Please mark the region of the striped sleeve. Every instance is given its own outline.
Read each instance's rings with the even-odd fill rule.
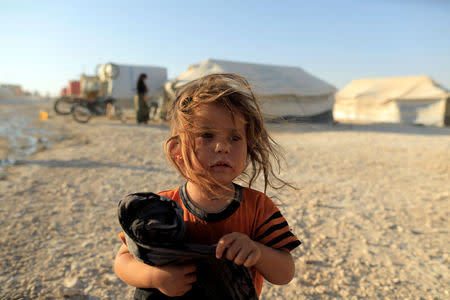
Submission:
[[[254,240],[259,242],[269,247],[277,249],[286,249],[290,252],[301,244],[301,243],[298,239],[292,232],[286,220],[272,201],[266,197],[263,211],[260,220],[260,224],[256,227]]]

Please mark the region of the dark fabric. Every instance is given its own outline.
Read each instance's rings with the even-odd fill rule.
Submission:
[[[124,231],[127,245],[131,253],[139,260],[147,264],[154,266],[158,266],[176,262],[182,258],[189,257],[193,258],[208,257],[215,254],[215,247],[213,246],[186,243],[185,238],[186,227],[183,218],[183,210],[176,202],[169,198],[152,193],[135,193],[127,196],[119,202],[118,211],[119,222]]]
[[[159,266],[170,263],[175,263],[182,258],[191,258],[197,266],[196,274],[197,280],[190,291],[182,297],[176,297],[176,299],[258,299],[249,270],[245,267],[237,265],[226,259],[220,260],[215,258],[215,246],[190,244],[185,241],[185,226],[182,208],[172,199],[151,193],[138,193],[129,195],[120,201],[118,207],[118,214],[119,222],[125,233],[126,242],[131,254],[138,260],[153,266]],[[137,288],[135,294],[135,299],[173,299],[164,295],[155,289],[141,289]]]
[[[150,110],[148,105],[144,98],[144,95],[140,94],[136,94],[135,99],[136,119],[138,123],[147,123],[149,119],[149,110]]]
[[[148,91],[148,89],[144,81],[145,80],[138,80],[137,85],[137,93],[140,95],[145,95]]]
[[[137,85],[137,93],[135,99],[135,101],[136,119],[138,123],[147,123],[149,119],[149,115],[150,109],[146,101],[145,100],[145,96],[148,91],[148,89],[144,81],[145,80],[138,80]]]
[[[134,298],[139,300],[148,299],[196,299],[194,300],[203,299],[226,300],[238,299],[241,300],[249,300],[258,299],[250,274],[247,268],[239,266],[228,260],[219,260],[213,257],[200,259],[194,261],[197,266],[196,274],[198,280],[193,284],[193,288],[184,295],[180,297],[169,297],[163,294],[156,289],[136,289]]]

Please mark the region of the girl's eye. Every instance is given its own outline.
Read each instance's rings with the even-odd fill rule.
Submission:
[[[237,135],[233,135],[235,136],[232,136],[231,140],[233,141],[237,141],[241,140],[241,137]]]
[[[211,133],[202,133],[201,132],[200,137],[208,139],[213,137],[213,134]]]

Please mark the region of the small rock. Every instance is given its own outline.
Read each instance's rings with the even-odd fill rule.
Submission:
[[[74,276],[76,277],[66,277],[64,280],[64,287],[71,289],[79,289],[81,287],[81,283],[78,277]]]
[[[341,264],[345,261],[341,258],[339,258],[334,261],[333,262],[333,266],[336,266]]]
[[[326,290],[327,289],[323,286],[318,286],[315,288],[315,292],[321,294],[323,294]]]
[[[389,229],[394,230],[398,228],[396,224],[388,223],[387,222],[386,227]]]
[[[89,294],[90,291],[94,288],[94,284],[92,283],[91,282],[88,286],[88,287],[85,288],[84,291],[85,294]]]
[[[69,297],[78,296],[78,295],[82,296],[82,284],[78,277],[74,276],[75,277],[65,277],[63,285],[64,286],[60,287],[59,293],[60,291],[60,296],[65,297]]]
[[[394,278],[390,281],[392,281],[392,283],[396,284],[400,284],[401,282],[402,281],[398,278]]]
[[[85,248],[93,248],[94,246],[93,242],[89,241],[86,241],[82,243],[82,247]]]
[[[108,273],[110,274],[107,274],[103,275],[103,282],[106,284],[110,284],[118,281],[118,277],[114,274]]]

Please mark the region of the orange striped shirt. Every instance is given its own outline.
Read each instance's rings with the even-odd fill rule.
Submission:
[[[211,245],[217,244],[221,237],[228,233],[235,232],[240,232],[248,235],[251,239],[259,242],[267,246],[277,249],[286,249],[290,251],[300,245],[300,241],[297,238],[291,231],[287,222],[271,199],[263,193],[249,188],[244,188],[235,184],[235,199],[226,209],[218,213],[206,213],[194,206],[187,196],[184,186],[161,192],[159,194],[170,198],[177,202],[183,209],[184,213],[184,220],[186,224],[186,232],[187,238],[190,243],[195,243]],[[263,276],[254,268],[250,268],[257,294],[260,295],[263,283]]]

